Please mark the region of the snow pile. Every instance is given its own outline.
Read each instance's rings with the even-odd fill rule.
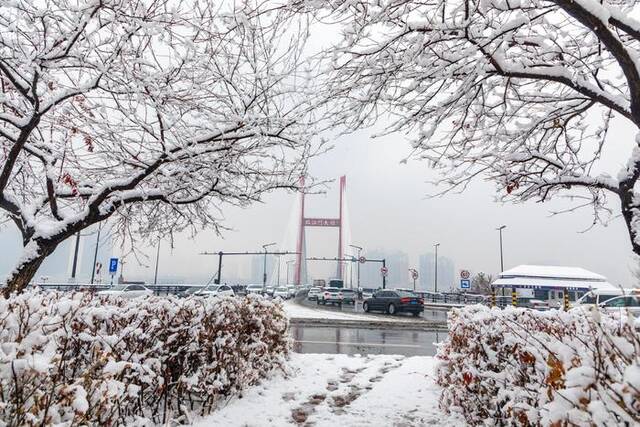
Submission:
[[[596,426],[635,425],[640,424],[640,337],[631,318],[608,315],[597,311],[577,310],[566,312],[555,311],[543,312],[521,309],[507,309],[503,311],[479,306],[452,311],[449,318],[450,336],[440,349],[437,357],[442,360],[438,372],[438,384],[443,387],[440,403],[442,409],[462,414],[470,424],[476,425],[488,420],[505,420],[514,425],[592,425]]]
[[[118,297],[100,296],[80,293],[68,294],[32,291],[0,300],[0,424],[19,425],[53,424],[86,425],[124,425],[179,422],[190,422],[193,416],[211,413],[221,399],[254,384],[274,368],[281,367],[292,343],[287,333],[288,321],[281,305],[258,297],[238,298],[143,298],[127,300]]]

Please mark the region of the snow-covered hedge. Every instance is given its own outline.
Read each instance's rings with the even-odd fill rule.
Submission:
[[[450,336],[437,352],[441,362],[438,372],[438,383],[443,389],[440,404],[444,410],[461,413],[470,424],[536,426],[593,425],[597,426],[640,425],[640,339],[632,318],[616,317],[595,311],[577,310],[568,312],[554,311],[545,312],[508,308],[503,310],[475,306],[452,311],[449,317]]]
[[[69,294],[32,291],[0,301],[0,425],[48,425],[62,423],[69,425],[125,425],[176,422],[187,422],[193,414],[207,414],[223,398],[255,383],[271,369],[281,366],[292,345],[287,333],[288,321],[281,305],[258,297],[238,298],[192,298],[182,299],[159,297],[129,300],[78,293]]]

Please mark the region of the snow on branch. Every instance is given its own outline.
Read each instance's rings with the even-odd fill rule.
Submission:
[[[500,199],[543,201],[577,187],[580,195],[590,196],[594,211],[606,211],[606,196],[621,198],[623,212],[635,253],[640,254],[640,233],[633,224],[638,213],[633,207],[638,195],[635,187],[640,171],[640,161],[635,155],[623,171],[603,172],[599,161],[605,147],[618,141],[607,141],[612,118],[619,117],[640,127],[640,45],[638,15],[640,8],[636,1],[556,0],[535,1],[473,0],[439,0],[431,3],[417,0],[337,0],[326,2],[294,2],[303,10],[314,13],[325,22],[332,20],[342,27],[342,40],[326,52],[332,70],[326,84],[325,98],[335,100],[334,119],[339,123],[345,123],[353,129],[376,124],[381,117],[392,118],[385,132],[404,132],[412,142],[414,159],[422,160],[442,174],[437,182],[444,185],[444,192],[463,189],[471,180],[482,177],[495,181]]]
[[[80,4],[70,0],[49,0],[33,3],[19,0],[0,4],[0,214],[8,215],[22,232],[24,241],[53,246],[83,228],[114,215],[126,216],[113,222],[124,228],[135,225],[145,235],[218,225],[215,213],[225,204],[247,205],[275,188],[295,188],[299,176],[305,173],[307,160],[320,148],[313,142],[313,125],[307,102],[313,94],[309,81],[298,76],[306,31],[286,9],[266,10],[260,2],[161,1],[110,0]],[[128,204],[143,204],[151,207],[129,208]]]

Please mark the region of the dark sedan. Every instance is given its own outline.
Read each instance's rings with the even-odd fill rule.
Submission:
[[[379,290],[370,298],[366,299],[363,303],[363,308],[365,312],[376,311],[381,311],[392,315],[397,313],[406,312],[411,313],[417,317],[424,311],[424,300],[411,292],[404,291],[384,290]]]

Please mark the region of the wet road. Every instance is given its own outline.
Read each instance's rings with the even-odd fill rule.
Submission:
[[[300,353],[360,354],[399,354],[409,356],[422,355],[433,356],[436,352],[435,343],[440,342],[446,338],[447,332],[440,332],[418,331],[388,328],[382,329],[369,329],[353,327],[337,327],[292,325],[291,334],[295,341],[294,346],[294,351]]]
[[[304,299],[300,299],[299,301],[302,305],[323,310],[339,311],[347,313],[364,313],[362,306],[362,301],[357,301],[355,305],[345,305],[341,306],[333,305],[317,305],[316,301],[311,301]],[[446,310],[425,310],[421,315],[422,318],[428,320],[440,321],[445,322],[447,314]],[[380,313],[369,313],[373,316],[382,316],[386,317],[387,315]],[[409,313],[402,313],[397,315],[398,316],[412,317]]]

